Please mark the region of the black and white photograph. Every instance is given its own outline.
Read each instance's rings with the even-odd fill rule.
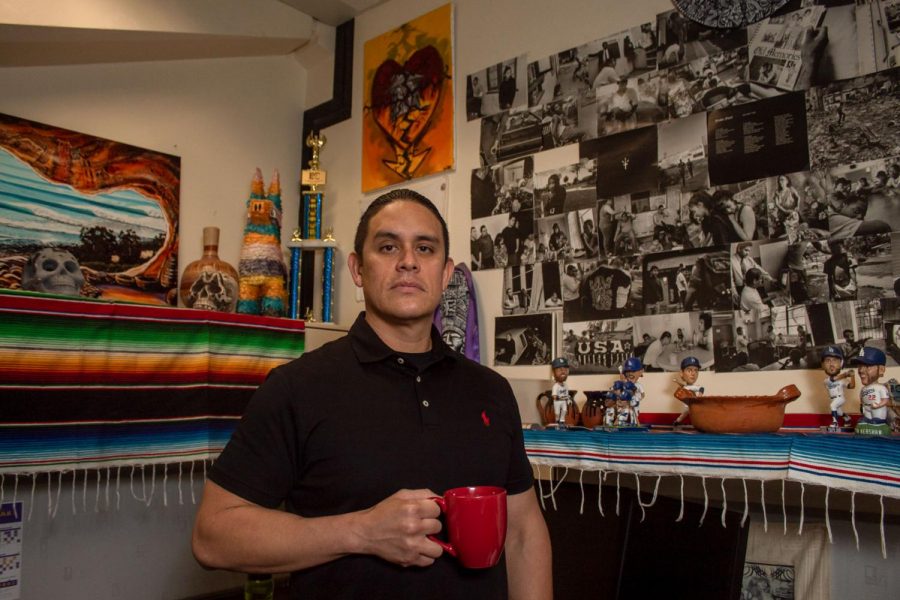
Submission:
[[[470,231],[470,241],[473,271],[521,265],[528,261],[534,262],[536,251],[533,212],[529,210],[516,213],[494,215],[478,219],[473,219]],[[489,241],[493,241],[493,246],[489,245]]]
[[[713,111],[707,114],[710,181],[712,185],[717,185],[762,178],[787,173],[809,170],[809,152],[807,136],[807,124],[806,105],[804,93],[794,92],[755,102]]]
[[[660,104],[660,89],[661,85],[659,72],[651,72],[639,76],[627,77],[623,76],[614,82],[596,87],[593,92],[596,102],[596,135],[601,137],[627,130],[653,125],[667,118],[667,108]]]
[[[535,229],[537,245],[536,254],[536,262],[545,262],[572,259],[574,255],[572,244],[572,236],[569,230],[569,221],[565,212],[557,215],[536,220]]]
[[[829,240],[828,245],[829,254],[823,266],[829,298],[834,301],[851,300],[869,301],[881,298],[894,296],[894,280],[891,233],[869,236],[859,236],[845,239]]]
[[[656,189],[658,180],[657,153],[657,127],[643,127],[603,138],[582,142],[579,146],[580,158],[596,159],[596,180],[597,198],[606,198],[629,193]]]
[[[589,128],[590,123],[580,124],[580,97],[575,95],[569,95],[549,102],[543,105],[540,111],[545,130],[549,132],[550,140],[549,148],[561,147],[569,144],[576,143],[593,136],[593,131]],[[591,117],[586,115],[589,121],[594,121]]]
[[[489,66],[466,77],[466,107],[467,121],[496,114],[509,109],[527,106],[527,66],[526,59],[524,55]]]
[[[534,208],[533,171],[533,157],[527,156],[520,159],[509,161],[492,166],[483,166],[473,170],[471,178],[471,217],[476,219],[492,215],[513,213]]]
[[[819,56],[814,50],[829,44],[828,35],[821,27],[826,11],[824,6],[809,6],[786,14],[766,19],[754,27],[754,31],[749,43],[749,54],[752,58],[749,65],[748,79],[755,84],[771,90],[793,91],[807,89],[813,82],[811,77],[801,77],[803,73],[816,73],[817,65],[803,63],[807,61],[812,61]]]
[[[593,259],[599,256],[599,236],[596,225],[597,221],[595,209],[591,208],[573,210],[565,213],[569,234],[569,241],[571,249],[571,258],[578,259]]]
[[[696,98],[695,89],[696,83],[693,72],[687,65],[682,65],[660,70],[658,79],[659,83],[658,98],[659,105],[665,109],[667,118],[672,119],[687,117],[695,113],[704,112],[703,108]]]
[[[562,309],[559,269],[558,263],[544,263],[542,264],[528,264],[504,269],[502,311],[503,315],[514,315]]]
[[[681,194],[682,215],[684,226],[685,246],[696,248],[725,245],[759,238],[764,235],[765,221],[764,209],[758,204],[754,206],[747,199],[753,192],[744,194],[740,186],[725,185],[714,188],[707,188]]]
[[[889,157],[845,165],[840,165],[829,170],[827,179],[832,193],[828,195],[829,221],[830,237],[839,238],[900,230],[900,156],[894,155]]]
[[[658,164],[660,173],[657,190],[663,191],[673,185],[684,191],[691,191],[707,187],[709,183],[709,170],[706,115],[701,113],[660,124],[658,128]]]
[[[893,298],[883,299],[881,302],[885,344],[885,351],[889,358],[888,360],[894,363],[900,362],[900,298],[895,297]]]
[[[639,311],[639,287],[635,287],[635,278],[641,274],[636,268],[637,259],[623,259],[616,256],[606,260],[575,260],[563,262],[561,269],[561,284],[564,304],[563,313],[565,322],[597,320],[615,317],[631,316]]]
[[[716,29],[703,26],[685,17],[676,9],[657,14],[658,55],[657,62],[659,69],[683,64],[708,55],[713,55],[747,45],[748,39],[746,29]]]
[[[541,109],[517,109],[500,113],[481,119],[480,155],[481,165],[493,165],[499,162],[520,157],[554,147],[554,142],[548,126],[545,130]]]
[[[749,61],[747,47],[741,47],[736,49],[698,59],[673,69],[688,83],[687,90],[694,101],[694,111],[709,111],[754,101],[768,96],[762,95],[747,82],[746,75]]]
[[[787,252],[782,261],[781,252],[782,246],[777,242],[764,245],[768,259],[767,266],[774,271],[776,262],[785,271],[789,289],[790,304],[815,304],[827,302],[830,298],[827,278],[823,270],[825,264],[833,254],[826,241],[813,241],[801,240],[787,245]],[[742,300],[742,305],[747,303]]]
[[[710,323],[711,313],[684,312],[665,315],[637,316],[633,318],[634,326],[635,356],[640,357],[647,372],[680,372],[681,361],[688,356],[694,356],[700,361],[702,369],[712,369],[714,365],[714,357],[713,348],[710,342],[712,332]]]
[[[632,319],[628,318],[569,322],[564,322],[562,328],[561,355],[568,359],[571,374],[609,374],[618,373],[618,369],[627,358],[634,355],[633,332]]]
[[[807,361],[816,361],[817,351],[812,344],[813,337],[809,325],[807,307],[776,306],[763,312],[751,314],[740,310],[734,312],[733,319],[729,314],[729,322],[716,327],[714,333],[716,348],[716,370],[724,372],[766,370],[781,370],[789,368],[801,368],[798,364],[812,364]],[[815,307],[827,309],[827,305],[822,304]]]
[[[787,285],[786,256],[788,248],[786,242],[769,242],[747,241],[731,245],[731,265],[732,297],[735,308],[747,313],[748,319],[768,313],[768,306],[790,304],[791,300]]]
[[[596,205],[596,160],[588,159],[583,159],[577,163],[536,173],[534,178],[535,214],[537,218],[555,216],[567,211],[592,207]]]
[[[644,314],[668,314],[701,310],[723,311],[732,309],[730,261],[727,247],[712,248],[656,254],[644,257],[643,263],[641,300]]]
[[[845,302],[832,302],[827,305],[830,318],[828,322],[831,327],[833,338],[831,342],[841,346],[845,356],[855,356],[863,346],[875,347],[887,352],[887,343],[885,337],[886,330],[882,310],[883,305],[892,306],[884,301],[847,301]],[[889,354],[887,360],[886,366],[896,366],[897,359]]]
[[[900,144],[900,121],[896,116],[900,111],[900,90],[898,84],[899,69],[894,69],[847,80],[837,81],[826,86],[812,88],[806,92],[810,162],[813,169],[825,169],[844,164],[872,160],[896,154]]]
[[[765,180],[765,190],[769,224],[769,237],[777,239],[785,239],[790,243],[795,243],[805,239],[810,241],[827,238],[829,234],[829,184],[826,179],[813,172],[806,171],[775,176]]]
[[[528,68],[529,106],[541,106],[565,96],[577,97],[596,87],[617,81],[621,78],[644,73],[655,70],[656,60],[656,37],[651,23],[646,23],[604,38],[565,50],[549,57],[531,62]]]
[[[877,0],[858,4],[856,14],[859,31],[872,30],[872,36],[862,34],[858,35],[859,67],[860,75],[868,74],[897,66],[897,58],[894,54],[894,50],[900,47],[900,0]]]
[[[475,271],[502,268],[507,265],[506,252],[501,233],[508,223],[508,215],[498,215],[473,220],[470,230],[471,264],[471,270]]]
[[[769,231],[769,213],[767,201],[767,187],[766,180],[751,180],[717,186],[717,191],[721,192],[720,197],[729,193],[734,203],[734,218],[737,222],[735,229],[742,241],[757,240],[770,238]]]
[[[606,255],[627,256],[638,254],[644,255],[684,248],[684,230],[680,218],[680,200],[678,194],[657,194],[650,191],[621,195],[611,199],[601,199],[599,207],[599,217],[601,221],[601,237],[604,242],[608,236],[612,241],[612,246]]]
[[[549,365],[552,359],[554,343],[553,313],[537,313],[533,314],[517,315],[496,317],[494,327],[495,335],[493,364],[497,366],[512,365]]]
[[[767,368],[780,369],[779,352],[771,313],[767,313],[756,320],[748,320],[744,314],[737,310],[733,315],[729,313],[717,313],[720,321],[713,326],[715,365],[717,372],[739,372],[763,370]],[[782,334],[781,341],[787,343]]]
[[[795,569],[793,565],[776,565],[761,563],[746,562],[744,568],[741,591],[741,597],[750,600],[765,600],[769,599],[794,600]]]

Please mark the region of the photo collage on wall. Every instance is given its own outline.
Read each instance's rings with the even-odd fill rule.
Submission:
[[[481,119],[480,165],[471,175],[471,270],[503,269],[502,316],[495,318],[495,365],[548,364],[554,356],[567,356],[573,373],[615,373],[627,356],[640,356],[649,371],[677,371],[684,356],[699,357],[703,368],[722,372],[818,368],[821,348],[838,343],[849,356],[866,344],[884,349],[890,365],[900,362],[900,124],[900,0],[793,0],[770,18],[741,30],[709,30],[672,10],[618,33],[539,59],[519,55],[467,76],[468,119]],[[576,163],[558,164],[542,151],[577,143]]]

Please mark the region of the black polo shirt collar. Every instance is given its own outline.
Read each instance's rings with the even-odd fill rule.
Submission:
[[[360,363],[370,363],[379,362],[400,356],[400,354],[387,346],[365,320],[365,311],[361,311],[348,333],[353,350]],[[460,355],[449,348],[442,339],[435,326],[432,325],[430,334],[432,345],[431,352],[433,359],[428,366],[446,359],[457,361]]]

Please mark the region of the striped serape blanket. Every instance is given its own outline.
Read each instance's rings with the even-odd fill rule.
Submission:
[[[604,471],[650,475],[711,477],[721,479],[781,480],[896,498],[900,498],[900,437],[783,433],[774,434],[719,434],[637,431],[585,431],[527,430],[523,433],[530,463],[540,466],[566,467],[583,471]]]
[[[252,393],[272,368],[301,355],[304,349],[304,322],[197,310],[77,300],[9,292],[0,293],[0,476],[131,466],[160,465],[207,460],[217,455],[227,442]]]

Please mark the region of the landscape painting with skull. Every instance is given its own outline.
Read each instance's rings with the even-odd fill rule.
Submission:
[[[175,305],[177,298],[177,248],[181,158],[0,113],[0,288],[100,299]]]

